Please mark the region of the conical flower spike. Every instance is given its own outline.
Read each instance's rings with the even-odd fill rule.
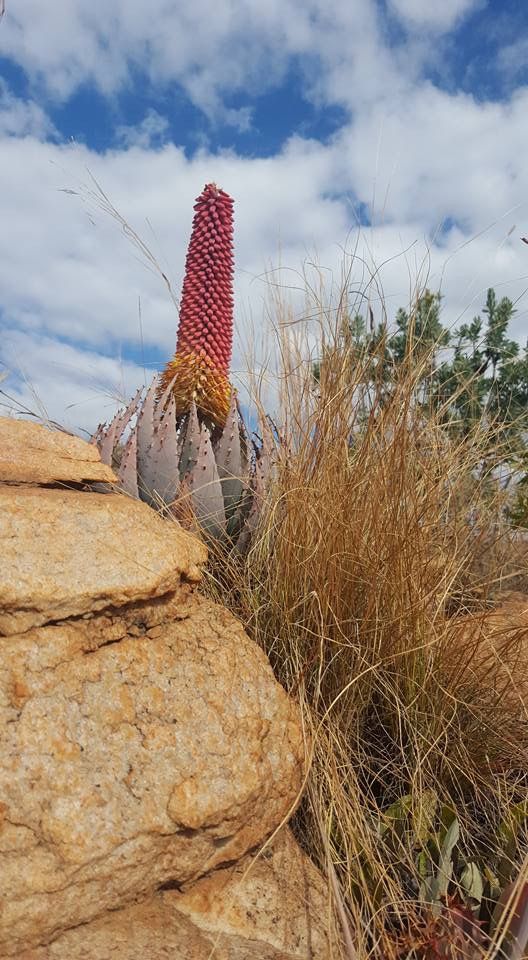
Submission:
[[[229,408],[231,389],[229,381],[229,368],[231,359],[233,324],[233,199],[214,184],[208,184],[196,202],[191,238],[187,256],[175,356],[167,365],[161,377],[160,395],[174,379],[173,393],[178,418],[187,413],[194,399],[198,412],[218,425],[225,423]]]

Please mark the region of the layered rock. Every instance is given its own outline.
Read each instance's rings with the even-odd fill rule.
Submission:
[[[206,554],[202,544],[143,505],[118,494],[63,488],[68,480],[52,464],[57,435],[43,429],[33,448],[43,450],[42,478],[61,475],[61,487],[27,486],[20,463],[0,489],[0,548],[4,562],[0,591],[0,955],[11,956],[50,941],[67,930],[155,891],[161,884],[186,884],[224,863],[235,861],[264,840],[293,811],[302,783],[305,750],[297,710],[274,679],[267,660],[231,615],[194,592]],[[81,443],[80,465],[71,449],[71,482],[76,484],[94,450]],[[40,472],[36,460],[29,471],[31,485]],[[160,893],[156,911],[169,909]]]
[[[235,867],[221,869],[198,881],[185,894],[175,890],[159,891],[148,899],[66,932],[48,946],[24,952],[17,960],[164,960],[169,957],[173,960],[287,960],[325,960],[339,955],[327,890],[318,872],[296,844],[286,828],[271,847],[255,859],[248,857]]]
[[[110,468],[101,463],[97,448],[72,435],[59,431],[44,430],[36,423],[0,417],[0,482],[29,483],[48,484],[62,482],[69,484],[78,483],[113,482],[115,478]]]
[[[106,494],[0,484],[0,531],[3,565],[0,592],[0,637],[55,621],[87,615],[92,616],[98,611],[165,595],[179,589],[182,581],[195,583],[199,580],[199,566],[205,559],[204,547],[174,524],[163,523],[148,506],[116,493]]]

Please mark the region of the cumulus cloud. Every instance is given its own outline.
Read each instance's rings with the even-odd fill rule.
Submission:
[[[327,292],[341,284],[344,249],[356,250],[350,283],[353,290],[366,289],[376,315],[386,308],[389,316],[409,300],[417,280],[444,289],[447,321],[480,310],[488,284],[514,298],[522,294],[528,273],[528,257],[516,231],[508,237],[512,222],[522,222],[522,211],[513,211],[521,184],[523,197],[527,195],[521,159],[514,170],[503,165],[502,139],[514,141],[523,107],[487,116],[485,109],[463,101],[467,137],[460,136],[460,153],[447,154],[444,165],[436,157],[435,122],[454,135],[463,128],[463,116],[452,113],[452,128],[434,99],[414,104],[419,117],[433,111],[421,136],[430,141],[426,151],[419,151],[419,137],[405,121],[403,111],[386,133],[391,149],[377,167],[376,226],[357,232],[353,212],[356,198],[369,203],[372,193],[375,154],[379,141],[376,121],[365,117],[328,146],[294,137],[275,157],[248,159],[229,153],[200,153],[191,160],[171,143],[156,151],[136,146],[99,155],[81,146],[42,143],[31,137],[2,142],[2,219],[13,226],[0,236],[0,273],[4,328],[0,356],[10,369],[23,368],[57,420],[70,403],[81,403],[82,423],[105,416],[104,389],[94,390],[94,368],[108,395],[116,394],[119,356],[146,354],[163,362],[175,345],[176,311],[162,280],[102,206],[96,186],[85,173],[87,167],[128,222],[147,241],[178,296],[192,216],[192,201],[208,180],[216,180],[236,198],[237,328],[234,376],[244,375],[246,349],[257,344],[271,295],[279,289],[294,303],[297,317],[309,315],[314,306],[304,303],[302,269],[312,262],[319,266]],[[498,151],[473,169],[473,135],[483,137],[487,127],[489,144]],[[144,379],[140,361],[128,364],[127,384],[131,389]],[[515,331],[522,337],[527,313],[521,301]],[[395,171],[390,162],[400,151],[403,155]],[[311,269],[310,280],[318,285],[317,268]],[[440,229],[446,217],[451,218],[449,230]],[[138,315],[138,297],[141,301],[141,327]]]
[[[65,428],[90,435],[99,421],[111,419],[117,405],[129,399],[133,392],[145,379],[144,371],[133,364],[92,351],[80,349],[52,338],[5,327],[2,331],[2,368],[9,376],[0,384],[0,415],[17,415],[22,413],[57,421]]]
[[[50,416],[60,420],[70,403],[83,424],[103,418],[123,371],[128,392],[143,380],[142,352],[151,364],[164,361],[174,347],[176,308],[156,267],[134,246],[121,222],[111,217],[97,184],[153,252],[177,299],[192,220],[192,203],[207,181],[217,181],[235,198],[237,323],[234,374],[242,377],[247,347],[267,356],[259,338],[270,296],[279,289],[292,301],[297,319],[314,311],[303,295],[303,268],[317,287],[321,275],[328,291],[341,284],[345,251],[356,251],[349,280],[352,291],[366,290],[377,316],[408,303],[417,282],[443,288],[445,318],[450,324],[480,311],[488,285],[518,301],[514,333],[525,338],[528,253],[520,238],[528,230],[527,89],[520,86],[505,102],[479,102],[469,94],[440,90],[420,75],[427,45],[412,40],[421,21],[424,35],[448,29],[475,4],[458,0],[436,6],[445,12],[425,15],[415,0],[392,0],[393,11],[412,29],[405,52],[388,44],[374,0],[328,4],[323,0],[228,1],[212,6],[204,0],[185,5],[152,0],[149,6],[120,0],[56,0],[52,6],[28,0],[2,22],[4,48],[53,96],[66,98],[82,83],[93,82],[108,93],[116,91],[136,66],[166,92],[176,82],[213,118],[242,126],[251,123],[251,113],[227,115],[229,92],[259,90],[281,81],[292,62],[302,64],[306,94],[321,104],[340,103],[351,109],[341,128],[327,143],[292,136],[276,154],[262,159],[203,147],[190,158],[181,145],[169,142],[166,116],[152,108],[138,125],[116,129],[116,148],[99,154],[79,144],[50,140],[51,127],[41,106],[0,91],[0,217],[10,228],[0,233],[0,286],[2,293],[0,360],[15,372],[20,399],[32,397],[21,370],[45,400]],[[358,230],[357,208],[370,211],[372,226]]]
[[[50,137],[57,136],[57,132],[43,109],[38,104],[31,100],[25,100],[15,97],[4,80],[0,77],[0,135],[20,137],[31,136],[44,139]]]
[[[469,12],[482,5],[486,0],[444,0],[440,3],[425,3],[421,0],[389,0],[390,9],[403,20],[414,28],[419,27],[441,32],[450,31],[454,24]]]
[[[150,0],[149,5],[120,0],[54,0],[54,4],[43,4],[38,0],[27,0],[23,5],[13,5],[3,25],[3,52],[21,65],[37,85],[59,100],[68,98],[81,84],[93,84],[106,95],[126,87],[134,70],[140,70],[151,85],[177,84],[211,119],[245,125],[251,118],[246,105],[234,111],[225,105],[225,97],[236,92],[252,97],[281,83],[294,59],[306,77],[306,95],[351,102],[351,96],[372,97],[388,83],[392,85],[401,79],[392,52],[384,45],[377,4],[371,0],[337,0],[330,6],[326,0],[266,0],[228,0],[212,5],[209,0],[169,4],[164,0]],[[415,66],[413,54],[408,48],[402,63],[411,74]]]
[[[159,146],[166,141],[169,128],[169,120],[151,107],[138,125],[130,125],[122,124],[117,126],[115,133],[115,139],[117,144],[125,148],[134,147],[147,148]]]

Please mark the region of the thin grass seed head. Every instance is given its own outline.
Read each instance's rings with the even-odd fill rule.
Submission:
[[[213,183],[207,185],[196,201],[191,238],[187,255],[175,356],[166,366],[161,378],[160,395],[174,379],[173,391],[178,417],[188,413],[193,399],[199,413],[213,421],[217,425],[224,425],[228,413],[231,391],[229,372],[232,350],[233,322],[233,199]]]

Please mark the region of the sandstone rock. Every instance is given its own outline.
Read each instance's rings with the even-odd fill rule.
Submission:
[[[161,520],[148,506],[119,494],[28,485],[27,478],[58,476],[46,438],[46,468],[18,469],[23,483],[0,483],[0,552],[3,561],[0,600],[0,954],[10,956],[45,943],[70,928],[153,893],[162,883],[188,884],[222,864],[234,862],[270,835],[294,808],[303,780],[305,751],[298,711],[274,678],[267,659],[228,612],[193,593],[207,554],[203,545],[175,523]],[[80,440],[79,459],[92,457]]]
[[[195,883],[186,894],[174,890],[160,891],[146,901],[112,913],[90,923],[68,931],[48,946],[18,954],[18,960],[184,960],[289,960],[337,960],[336,940],[326,886],[318,871],[302,852],[287,829],[282,831],[272,846],[253,862],[248,858],[234,868],[220,869]]]
[[[48,430],[35,423],[0,417],[0,482],[35,483],[43,484],[58,483],[116,482],[116,478],[109,467],[101,463],[97,448],[76,437],[57,431]]]
[[[0,897],[0,953],[14,953],[168,882],[186,883],[223,862],[236,860],[270,833],[292,810],[302,782],[304,749],[296,709],[276,681],[265,657],[226,610],[191,594],[172,602],[132,606],[114,614],[42,627],[0,641]]]
[[[2,576],[0,580],[0,636],[22,631],[46,623],[161,595],[177,588],[182,578],[195,582],[199,579],[199,566],[205,561],[206,553],[204,546],[174,523],[163,521],[146,505],[122,495],[5,485],[0,484],[0,543],[2,558]]]

